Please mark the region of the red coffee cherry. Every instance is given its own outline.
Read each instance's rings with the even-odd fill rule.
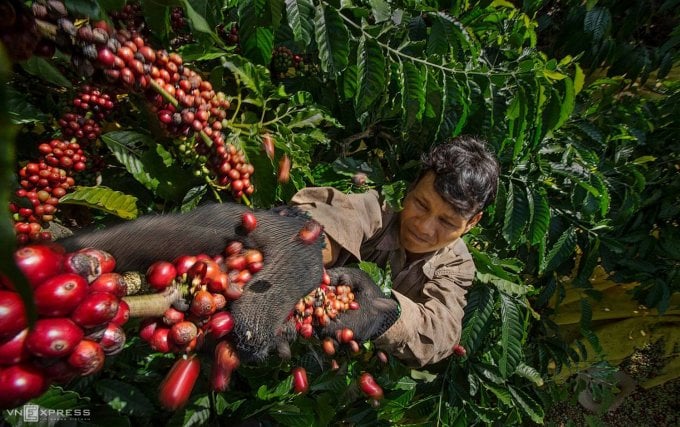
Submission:
[[[245,212],[242,216],[242,224],[244,228],[247,232],[251,232],[256,228],[257,224],[257,220],[255,216],[252,212]]]
[[[159,390],[159,401],[162,407],[170,411],[178,410],[186,404],[195,384],[200,372],[200,359],[194,355],[187,357],[183,357],[177,360],[172,367],[161,384]]]
[[[105,355],[100,345],[96,342],[85,339],[80,341],[69,356],[67,360],[70,365],[74,367],[81,376],[90,375],[99,371],[103,368],[105,357]]]
[[[40,319],[36,321],[34,326],[30,331],[26,341],[26,347],[34,356],[49,358],[58,358],[68,355],[82,339],[84,334],[81,328],[76,325],[72,320],[65,318],[52,318],[50,319]]]
[[[62,271],[63,253],[55,251],[53,246],[37,244],[23,247],[14,252],[14,258],[17,265],[26,277],[31,285],[35,287],[48,278],[58,274]]]
[[[303,394],[308,392],[309,388],[309,384],[306,371],[304,367],[296,367],[291,371],[293,378],[293,388],[296,393],[301,393]]]
[[[76,307],[71,315],[72,320],[84,328],[93,328],[110,322],[117,314],[119,306],[118,298],[109,293],[103,292],[92,292],[86,296],[80,304]]]
[[[24,304],[19,294],[13,291],[8,291],[0,290],[0,339],[11,337],[13,337],[27,326],[27,321]]]
[[[48,279],[36,288],[34,294],[34,299],[37,309],[39,315],[49,317],[62,317],[67,316],[81,303],[88,293],[88,283],[82,276],[72,273],[65,273]]]
[[[163,290],[170,286],[177,275],[177,270],[172,263],[165,261],[157,261],[148,268],[146,274],[146,278],[149,285],[153,288],[159,291]]]

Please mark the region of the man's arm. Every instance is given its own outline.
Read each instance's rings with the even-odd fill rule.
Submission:
[[[382,210],[377,192],[371,191],[364,193],[345,194],[335,189],[328,187],[309,187],[299,191],[291,200],[290,204],[297,207],[306,212],[313,218],[324,226],[324,233],[326,240],[326,244],[323,250],[323,262],[326,267],[335,266],[343,249],[359,260],[361,245],[375,234],[382,227]]]
[[[454,347],[460,340],[466,299],[467,288],[473,281],[475,270],[472,260],[466,260],[457,265],[442,267],[436,271],[434,277],[423,285],[421,301],[415,302],[397,291],[393,291],[393,296],[400,303],[401,311],[399,319],[381,336],[374,340],[376,346],[388,352],[410,366],[418,367],[437,362],[451,355]]]

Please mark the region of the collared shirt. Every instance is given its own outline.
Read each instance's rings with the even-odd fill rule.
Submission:
[[[450,355],[460,338],[464,312],[466,288],[471,285],[475,272],[474,264],[464,242],[460,238],[436,252],[425,254],[409,262],[399,240],[399,215],[382,204],[376,191],[372,190],[362,194],[346,194],[329,187],[310,187],[299,191],[290,202],[306,211],[324,226],[324,232],[343,248],[334,266],[339,266],[354,260],[374,262],[382,268],[389,266],[391,271],[393,296],[400,303],[401,311],[399,319],[381,336],[374,340],[375,345],[398,358],[408,365],[418,367],[437,362]]]

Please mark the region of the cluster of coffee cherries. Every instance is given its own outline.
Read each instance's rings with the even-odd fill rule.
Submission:
[[[128,30],[142,32],[146,27],[142,11],[142,6],[140,2],[134,1],[128,1],[121,10],[109,12],[109,15],[115,24],[120,27],[124,27]]]
[[[230,104],[224,93],[214,91],[211,84],[194,71],[184,65],[181,55],[151,48],[136,28],[116,29],[104,21],[81,21],[75,26],[61,0],[40,0],[34,4],[34,13],[43,25],[54,25],[57,33],[55,42],[63,51],[71,53],[72,60],[82,75],[89,76],[99,69],[111,83],[120,84],[125,90],[144,92],[161,123],[174,138],[184,139],[177,147],[187,160],[195,163],[196,175],[205,175],[218,187],[230,190],[236,199],[251,195],[255,190],[249,179],[254,170],[240,148],[226,142],[222,129]],[[63,117],[64,127],[67,133],[82,130],[85,137],[96,135],[98,130],[91,117],[83,120],[76,115]],[[134,15],[134,5],[125,13]],[[58,13],[49,13],[54,8]]]
[[[41,154],[40,158],[35,162],[29,162],[19,170],[19,180],[20,188],[15,193],[16,199],[9,204],[10,211],[14,217],[17,242],[21,245],[34,241],[50,240],[51,236],[49,232],[43,230],[43,224],[48,223],[53,220],[60,197],[64,196],[69,188],[75,184],[73,173],[84,170],[86,158],[78,143],[55,139],[48,142],[41,143],[38,148]]]
[[[228,31],[224,24],[218,25],[217,29],[217,33],[227,46],[236,46],[238,52],[239,42],[239,33],[238,24],[234,23],[229,27]]]
[[[91,147],[92,142],[98,138],[101,132],[99,121],[106,119],[115,106],[110,95],[88,85],[83,85],[73,100],[74,111],[65,113],[58,121],[63,137],[69,140],[54,139],[40,143],[38,147],[39,157],[34,161],[29,162],[19,170],[19,183],[21,188],[16,191],[16,200],[10,203],[10,210],[14,217],[17,242],[22,245],[32,241],[50,240],[51,236],[49,232],[43,230],[43,225],[52,221],[57,210],[59,199],[75,184],[74,175],[85,171],[88,167],[88,157],[82,148]]]
[[[182,302],[168,308],[162,316],[144,319],[140,328],[140,336],[154,351],[181,355],[160,386],[159,400],[165,409],[176,410],[186,403],[200,371],[200,360],[193,354],[207,342],[215,348],[210,382],[212,390],[220,392],[227,390],[233,371],[241,364],[235,349],[228,335],[234,328],[234,318],[225,308],[227,303],[240,298],[246,283],[263,268],[263,255],[258,249],[245,248],[242,242],[235,240],[227,244],[223,253],[212,257],[206,254],[180,256],[171,262],[157,261],[146,270],[146,283],[158,292],[164,292],[173,287],[185,288],[190,300],[188,304]],[[249,232],[254,230],[258,221],[250,211],[242,215],[242,227]],[[188,375],[193,379],[189,381],[179,379]]]
[[[223,254],[212,256],[205,254],[181,256],[171,262],[165,261],[157,261],[150,266],[146,273],[146,281],[150,287],[158,292],[163,292],[173,286],[185,288],[190,300],[188,304],[177,304],[167,309],[162,317],[146,319],[139,335],[156,351],[163,352],[190,353],[199,348],[206,335],[215,340],[219,340],[233,329],[233,319],[228,311],[223,310],[227,303],[237,299],[242,295],[244,286],[263,266],[263,255],[258,249],[245,249],[243,243],[237,240],[228,243]],[[256,222],[253,213],[245,213],[244,218],[244,227],[253,227]]]
[[[292,50],[285,46],[277,46],[273,51],[270,66],[273,75],[278,78],[283,78],[291,74],[294,75],[296,70],[300,67],[303,61],[302,56],[292,52]]]
[[[197,164],[197,173],[211,175],[218,186],[229,187],[235,198],[251,195],[255,190],[249,179],[255,168],[247,162],[243,151],[226,141],[221,130],[231,104],[224,93],[214,91],[211,84],[194,71],[184,65],[180,55],[162,50],[155,50],[146,44],[143,38],[125,30],[118,30],[112,34],[112,40],[118,41],[98,49],[97,63],[111,81],[121,81],[126,86],[143,90],[160,122],[172,136],[187,139],[179,146],[179,150]]]
[[[32,287],[38,318],[32,328],[28,329],[25,305],[8,278],[0,276],[0,362],[0,387],[3,391],[0,401],[0,408],[15,407],[42,394],[51,383],[63,384],[79,376],[90,375],[102,369],[106,356],[115,355],[123,349],[126,339],[122,326],[129,318],[129,308],[122,298],[127,292],[126,284],[121,275],[114,272],[115,260],[110,254],[94,249],[86,249],[69,253],[55,243],[24,246],[14,253],[14,260]]]

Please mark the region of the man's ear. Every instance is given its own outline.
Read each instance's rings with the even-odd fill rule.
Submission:
[[[482,213],[481,211],[476,214],[467,222],[464,233],[466,233],[476,225],[481,219],[483,215],[483,211]]]

